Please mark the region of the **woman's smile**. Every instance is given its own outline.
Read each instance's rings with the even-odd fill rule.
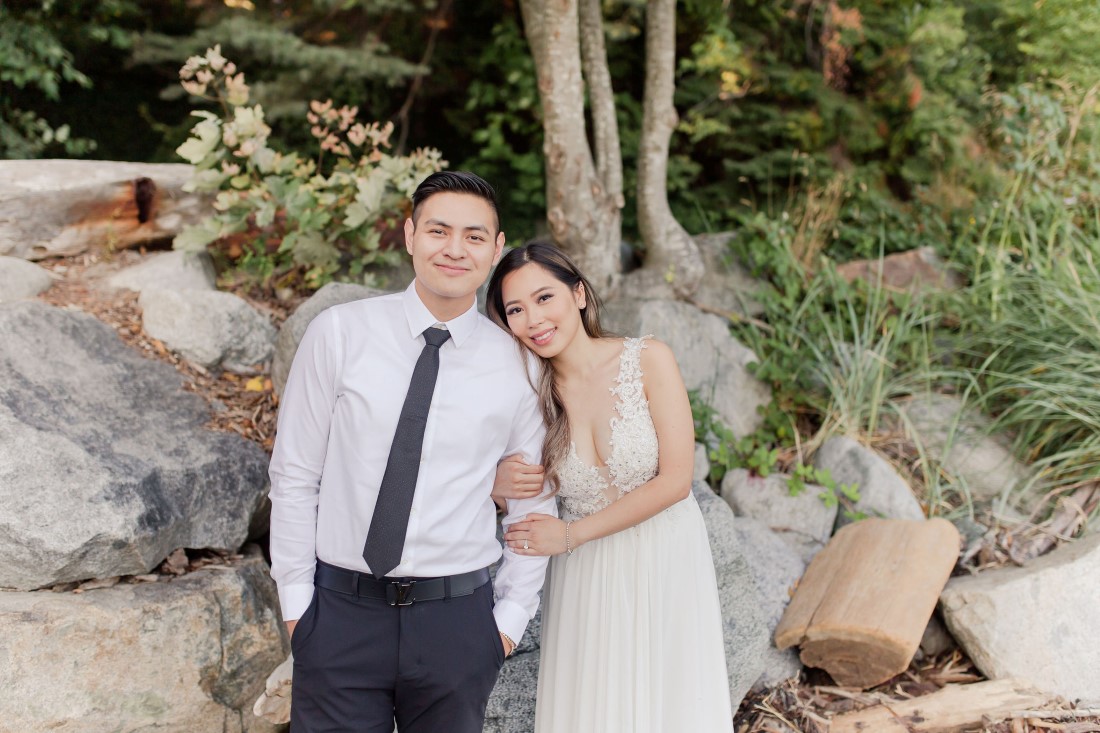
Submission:
[[[530,336],[531,341],[538,346],[544,346],[548,344],[555,334],[557,330],[555,326]]]

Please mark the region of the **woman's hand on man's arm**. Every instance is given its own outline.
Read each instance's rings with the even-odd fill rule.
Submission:
[[[545,477],[542,465],[527,465],[519,454],[515,454],[502,459],[498,465],[491,496],[495,503],[503,509],[506,499],[527,499],[538,495],[542,491]]]

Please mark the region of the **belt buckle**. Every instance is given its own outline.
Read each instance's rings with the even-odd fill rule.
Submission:
[[[409,580],[393,581],[386,586],[387,602],[389,605],[398,607],[403,606],[409,606],[413,604],[414,600],[412,591],[417,581]]]

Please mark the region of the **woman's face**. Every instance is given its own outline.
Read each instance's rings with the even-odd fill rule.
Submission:
[[[504,278],[501,289],[506,321],[510,330],[526,347],[543,358],[552,358],[561,352],[583,328],[580,311],[585,305],[585,294],[582,284],[572,289],[553,275],[549,270],[535,263],[529,263]]]

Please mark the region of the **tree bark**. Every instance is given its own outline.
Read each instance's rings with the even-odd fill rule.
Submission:
[[[688,297],[696,290],[704,273],[704,265],[698,247],[674,217],[668,204],[667,189],[668,159],[671,136],[679,120],[673,104],[675,60],[675,0],[648,0],[646,11],[646,58],[643,118],[638,168],[637,199],[639,225],[646,251],[643,272],[639,274],[647,289],[668,288],[677,297]]]
[[[986,720],[1002,720],[1017,711],[1047,706],[1055,696],[1034,689],[1027,682],[1011,679],[1003,679],[962,685],[949,684],[938,691],[906,700],[896,701],[834,716],[829,727],[830,733],[860,733],[865,730],[879,733],[948,733],[982,727]],[[1053,714],[1069,717],[1075,712],[1071,710],[1057,710]]]
[[[586,41],[586,58],[593,62],[588,74],[600,111],[595,109],[597,148],[600,154],[600,173],[594,163],[586,132],[584,106],[585,91],[581,60],[580,19],[578,0],[520,0],[526,36],[535,62],[543,114],[544,143],[547,183],[547,218],[550,231],[556,243],[575,258],[579,266],[603,297],[612,298],[617,288],[620,270],[619,249],[621,237],[621,162],[617,164],[619,180],[617,193],[600,174],[607,174],[614,180],[615,165],[609,159],[619,157],[617,128],[608,131],[604,95],[610,98],[610,77],[602,50],[602,18],[598,30],[601,35],[598,44],[590,36]]]
[[[593,123],[597,174],[604,184],[606,195],[613,200],[618,210],[624,206],[622,160],[614,98],[604,39],[603,18],[600,0],[580,0],[580,38],[583,69],[588,88],[589,101]]]

